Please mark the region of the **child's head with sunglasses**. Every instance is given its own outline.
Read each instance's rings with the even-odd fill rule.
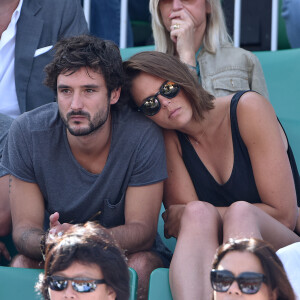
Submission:
[[[49,237],[47,243],[44,275],[40,277],[37,287],[44,297],[46,299],[56,300],[68,298],[76,299],[119,300],[125,300],[129,299],[129,274],[124,254],[116,244],[108,231],[102,227],[94,223],[89,222],[84,225],[74,225],[61,236]]]
[[[294,300],[295,296],[281,262],[272,246],[266,242],[258,239],[250,238],[252,239],[241,239],[237,240],[231,239],[226,243],[219,247],[214,259],[210,276],[213,290],[213,300],[228,299],[245,299],[268,300]]]

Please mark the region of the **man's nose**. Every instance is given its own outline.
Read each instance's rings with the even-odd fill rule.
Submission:
[[[82,110],[84,105],[83,104],[83,100],[81,95],[79,94],[81,93],[74,92],[74,93],[71,104],[71,109],[76,111],[77,110]]]

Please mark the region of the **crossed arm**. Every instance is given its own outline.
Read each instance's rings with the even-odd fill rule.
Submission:
[[[150,249],[155,238],[156,233],[158,216],[162,200],[163,186],[163,181],[150,185],[138,187],[128,187],[126,195],[125,210],[125,224],[109,229],[121,247],[129,253]],[[13,225],[13,235],[14,241],[19,252],[28,257],[38,261],[42,259],[40,244],[41,239],[44,233],[43,229],[44,213],[44,200],[40,190],[37,184],[25,182],[10,175],[10,196]],[[67,223],[61,224],[59,221],[59,214],[56,213],[50,216],[50,226],[54,234],[60,231],[65,231],[72,225]]]

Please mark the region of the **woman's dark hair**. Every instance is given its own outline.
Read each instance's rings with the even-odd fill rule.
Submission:
[[[89,35],[80,35],[78,36],[62,39],[55,45],[55,52],[54,59],[45,68],[46,75],[45,84],[52,89],[56,94],[57,86],[57,79],[60,74],[66,74],[71,75],[79,69],[83,67],[88,68],[103,75],[105,81],[109,97],[113,90],[122,86],[123,82],[123,78],[122,61],[119,49],[112,41],[105,40]]]
[[[131,91],[132,87],[132,81],[143,72],[163,79],[172,81],[180,85],[181,88],[185,94],[193,109],[194,117],[199,120],[203,119],[203,112],[211,109],[214,107],[213,102],[214,97],[205,91],[198,82],[196,76],[192,74],[188,67],[176,57],[165,53],[154,51],[147,51],[145,52],[141,52],[133,56],[128,61],[123,62],[123,66],[125,74],[125,88],[123,92],[129,96],[128,101],[132,103],[133,99]]]
[[[98,265],[102,272],[107,285],[113,289],[116,294],[116,300],[128,300],[130,295],[129,288],[129,276],[128,267],[125,261],[125,257],[121,249],[115,243],[111,235],[106,229],[95,223],[89,222],[83,225],[74,225],[60,237],[48,237],[47,242],[44,275],[41,275],[37,287],[45,299],[49,299],[48,286],[47,277],[57,272],[65,270],[74,262],[78,262],[82,264],[94,264]]]
[[[213,269],[217,269],[217,268],[221,261],[227,253],[234,251],[249,252],[253,254],[259,259],[267,281],[266,283],[272,292],[276,289],[277,296],[277,300],[295,300],[295,295],[288,279],[282,263],[271,244],[270,244],[265,241],[253,238],[249,239],[231,239],[219,247],[216,253],[212,266]]]

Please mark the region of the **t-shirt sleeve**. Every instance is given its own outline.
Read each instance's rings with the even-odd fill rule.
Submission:
[[[166,157],[163,137],[161,129],[155,124],[151,122],[141,138],[139,145],[137,149],[137,153],[133,171],[129,182],[129,186],[139,186],[153,184],[160,181],[167,179]]]
[[[29,182],[36,182],[33,169],[32,159],[33,151],[31,143],[31,137],[30,130],[22,130],[24,127],[26,119],[22,118],[22,123],[17,119],[13,122],[11,126],[7,137],[7,141],[3,150],[3,154],[1,163],[4,168],[11,174],[16,177],[22,180]]]

